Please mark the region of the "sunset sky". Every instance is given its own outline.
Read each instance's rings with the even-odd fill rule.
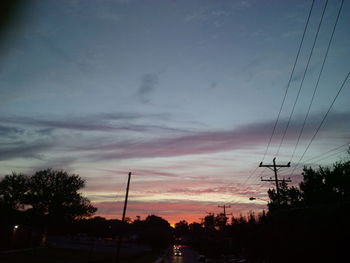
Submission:
[[[236,215],[267,208],[263,200],[249,201],[251,196],[267,200],[266,190],[273,185],[260,182],[260,176],[271,177],[271,171],[257,167],[261,161],[267,164],[275,157],[279,165],[291,161],[292,168],[281,169],[281,176],[292,177],[294,184],[301,180],[300,169],[293,168],[299,161],[350,70],[350,2],[344,3],[310,112],[294,156],[293,151],[313,93],[341,2],[337,0],[329,1],[305,78],[285,137],[278,152],[279,146],[300,86],[325,2],[316,0],[300,54],[271,145],[267,147],[286,90],[312,1],[294,0],[95,0],[30,0],[24,1],[9,27],[0,36],[0,177],[14,171],[30,174],[37,170],[46,168],[63,169],[87,179],[83,192],[98,208],[97,215],[120,219],[128,171],[132,173],[127,216],[131,217],[155,214],[173,222],[183,219],[200,222],[207,212],[223,212],[217,205],[232,204],[227,212]],[[350,79],[344,86],[316,136],[300,163],[310,165],[329,164],[344,157],[350,140]]]

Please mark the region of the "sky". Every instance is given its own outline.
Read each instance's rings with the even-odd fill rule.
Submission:
[[[344,157],[350,141],[350,83],[344,81],[350,69],[350,3],[346,0],[341,11],[328,54],[304,128],[302,128],[327,48],[341,2],[334,0],[328,2],[309,65],[305,71],[325,2],[320,0],[315,1],[295,71],[291,74],[312,1],[261,0],[62,0],[30,0],[22,2],[9,26],[0,35],[0,177],[13,172],[29,174],[44,168],[62,169],[79,175],[87,181],[82,193],[98,208],[97,215],[109,218],[121,218],[128,171],[132,173],[127,216],[131,218],[156,214],[173,223],[182,220],[199,222],[206,214],[224,212],[217,205],[231,205],[227,212],[236,215],[266,210],[267,189],[273,184],[260,181],[260,177],[268,178],[273,175],[271,170],[258,167],[259,163],[270,164],[275,156],[277,164],[291,163],[291,168],[280,169],[280,177],[292,178],[294,185],[302,179],[300,167],[304,165],[327,165]],[[279,111],[285,94],[287,94],[279,117]],[[321,122],[330,107],[327,117]],[[257,197],[251,202],[248,197]]]

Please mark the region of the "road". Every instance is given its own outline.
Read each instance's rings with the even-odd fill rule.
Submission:
[[[228,255],[224,256],[216,261],[209,260],[208,258],[203,258],[205,259],[199,260],[199,258],[200,254],[193,250],[189,247],[181,247],[180,250],[183,254],[180,256],[176,256],[174,252],[175,252],[175,248],[170,248],[166,253],[163,258],[158,261],[160,263],[199,263],[204,262],[202,263],[213,262],[228,262],[230,261],[228,260],[233,260],[229,262],[232,262],[248,263],[249,261],[241,257],[237,257],[233,255]]]
[[[101,252],[110,252],[114,253],[116,251],[117,241],[113,240],[96,239],[85,237],[77,237],[73,238],[62,236],[49,236],[48,239],[48,244],[53,247],[58,248],[63,248],[83,250],[87,250],[91,253],[98,251]],[[144,253],[152,250],[149,246],[136,243],[123,242],[121,246],[121,253],[134,254]]]
[[[200,262],[198,260],[199,254],[190,248],[188,247],[181,247],[180,250],[182,254],[181,256],[175,256],[174,253],[174,248],[169,249],[163,261],[165,263],[196,263]]]

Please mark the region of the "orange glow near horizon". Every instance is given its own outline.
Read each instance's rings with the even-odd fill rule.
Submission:
[[[126,216],[132,220],[139,216],[144,219],[149,215],[155,215],[163,218],[173,225],[181,220],[185,220],[189,223],[195,222],[200,223],[205,216],[209,213],[213,213],[218,214],[224,212],[217,206],[224,204],[231,204],[231,208],[226,211],[229,214],[233,214],[234,216],[245,215],[250,211],[260,211],[266,208],[266,203],[253,202],[249,200],[249,196],[264,197],[261,189],[257,190],[249,186],[241,184],[237,182],[230,184],[228,180],[223,180],[209,179],[198,177],[181,179],[172,177],[163,179],[151,180],[135,175],[131,182]],[[116,195],[115,186],[107,179],[100,184],[96,185],[91,184],[85,192],[87,196],[98,209],[96,215],[104,217],[108,219],[121,219],[124,203],[124,198],[125,185],[121,184]],[[102,188],[106,191],[96,191]]]
[[[201,223],[201,218],[205,216],[207,214],[203,213],[202,215],[181,215],[181,219],[180,220],[178,215],[168,216],[162,216],[158,214],[154,214],[154,215],[159,216],[168,221],[171,226],[171,227],[175,227],[175,224],[182,220],[184,220],[188,222],[189,224],[192,223]],[[96,214],[93,216],[100,216],[105,218],[109,220],[114,219],[120,219],[121,221],[121,216],[119,217],[112,216],[108,214]],[[126,215],[130,218],[133,220],[135,219],[137,215],[135,213],[135,216]],[[141,216],[141,220],[145,219],[148,215],[143,215],[145,216]]]
[[[173,226],[178,222],[184,220],[188,222],[189,224],[195,222],[200,224],[202,220],[209,212],[217,214],[222,213],[222,209],[218,207],[215,203],[186,202],[177,202],[170,203],[142,202],[131,202],[128,206],[126,216],[132,220],[136,219],[139,215],[143,221],[148,215],[156,215],[168,221]],[[95,216],[100,216],[109,219],[121,219],[122,215],[122,203],[107,203],[97,203],[95,204],[98,210]],[[231,213],[235,216],[239,216],[241,213],[244,217],[248,212],[253,211],[257,214],[264,209],[266,204],[249,203],[247,204],[234,204],[225,212]]]

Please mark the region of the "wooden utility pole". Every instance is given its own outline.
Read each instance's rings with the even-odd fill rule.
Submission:
[[[123,211],[122,218],[122,227],[125,220],[125,218],[127,206],[128,197],[130,182],[131,176],[131,172],[129,172],[128,176],[128,180],[127,185],[125,198]],[[116,254],[116,263],[119,263],[119,258],[121,245],[123,236],[122,234],[122,230],[121,228],[118,238],[118,240]]]
[[[261,181],[274,181],[276,185],[277,201],[279,206],[280,204],[280,196],[279,185],[279,181],[284,181],[289,182],[292,180],[288,179],[279,180],[278,177],[277,171],[281,168],[284,167],[290,167],[290,162],[286,165],[276,165],[275,158],[273,160],[273,164],[267,165],[263,165],[262,161],[259,166],[260,167],[266,167],[274,171],[275,178],[274,179],[270,178],[271,179],[265,179],[261,178]]]
[[[223,208],[224,212],[223,214],[225,217],[226,219],[226,208],[230,208],[232,206],[228,205],[225,205],[225,204],[222,206],[218,205],[219,208]]]
[[[126,192],[124,205],[122,218],[122,222],[126,221],[125,220],[126,211],[128,198],[129,189],[131,176],[131,172],[129,172],[128,176],[128,180],[127,185]]]
[[[225,226],[227,222],[226,222],[228,218],[227,217],[226,215],[232,215],[232,213],[228,214],[226,214],[226,208],[230,208],[232,206],[229,205],[225,205],[225,204],[222,206],[218,205],[219,208],[223,208],[224,212],[224,213],[221,214],[224,215],[225,221]]]

